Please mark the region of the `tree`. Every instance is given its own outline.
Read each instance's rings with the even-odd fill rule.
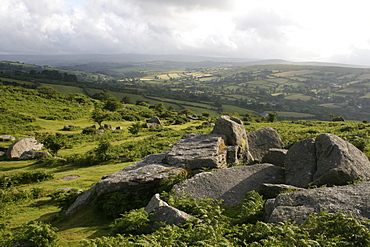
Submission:
[[[57,156],[59,150],[65,147],[66,147],[67,143],[65,136],[59,133],[53,134],[48,133],[41,137],[40,141],[43,143],[44,147],[45,147],[51,151],[54,155],[55,156]]]
[[[106,120],[109,116],[108,112],[98,109],[95,109],[92,114],[92,116],[91,116],[94,122],[98,123],[99,127],[101,127],[102,122]]]
[[[183,115],[183,114],[187,116],[190,116],[194,114],[192,111],[186,108],[179,111],[180,116],[181,115]]]
[[[126,104],[132,104],[131,99],[130,97],[126,95],[126,96],[123,97],[121,101],[122,102]]]
[[[268,122],[273,122],[277,121],[277,114],[275,113],[269,113],[267,118]]]
[[[110,142],[106,140],[104,140],[100,142],[98,146],[94,151],[96,152],[97,158],[101,161],[107,161],[115,157],[114,156],[112,153],[112,146]]]
[[[163,103],[158,103],[154,105],[154,109],[158,115],[160,115],[166,112],[167,111],[166,108]]]
[[[114,98],[114,96],[109,92],[106,90],[104,90],[100,92],[93,95],[92,94],[92,98],[97,99],[103,101],[105,101],[112,97]]]
[[[132,124],[129,128],[128,126],[128,130],[130,133],[136,135],[134,134],[138,134],[142,127],[140,123],[136,123]]]
[[[115,97],[111,97],[107,99],[104,105],[103,109],[111,111],[115,111],[121,108],[122,106],[121,102],[119,102]]]

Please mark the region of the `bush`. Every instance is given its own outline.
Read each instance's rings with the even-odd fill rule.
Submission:
[[[152,195],[148,194],[130,194],[115,192],[101,197],[97,199],[98,207],[103,210],[104,214],[109,217],[116,218],[120,215],[133,209],[141,208],[146,206],[150,200]]]
[[[20,201],[39,198],[43,195],[44,191],[43,189],[39,188],[34,188],[25,190],[19,189],[5,189],[7,190],[0,189],[0,203],[16,203]]]
[[[57,246],[58,238],[57,233],[56,235],[57,228],[53,227],[49,224],[37,221],[32,221],[28,223],[21,226],[20,228],[16,229],[14,236],[16,237],[12,240],[13,244],[22,243],[26,243],[36,247],[42,247],[49,246],[47,247]]]
[[[50,180],[54,178],[53,174],[42,171],[35,171],[33,172],[22,172],[6,175],[4,175],[0,176],[0,187],[5,188],[18,185],[23,184],[35,183],[43,181]]]
[[[149,214],[143,209],[145,208],[141,208],[139,209],[135,209],[122,215],[122,216],[114,221],[110,226],[112,232],[116,234],[118,233],[121,234],[148,234],[153,232],[155,230],[151,227],[150,223]]]

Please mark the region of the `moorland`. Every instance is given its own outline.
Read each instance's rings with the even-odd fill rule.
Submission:
[[[111,68],[103,73],[62,68],[55,68],[10,62],[2,62],[0,70],[0,120],[0,135],[11,135],[18,139],[29,136],[35,136],[51,154],[49,158],[37,160],[8,160],[4,155],[0,157],[1,208],[0,241],[1,246],[30,241],[36,246],[121,246],[330,246],[336,244],[343,246],[367,246],[370,241],[369,229],[357,220],[340,214],[331,215],[323,213],[304,226],[298,226],[289,221],[279,226],[260,222],[264,199],[256,193],[250,193],[244,204],[235,208],[226,208],[215,202],[188,199],[178,200],[168,192],[168,185],[162,195],[173,205],[203,219],[203,224],[191,222],[182,226],[164,226],[156,230],[150,227],[150,220],[142,209],[144,198],[131,198],[128,206],[126,196],[113,197],[103,203],[97,202],[70,217],[65,217],[64,212],[76,197],[76,190],[59,190],[65,188],[88,189],[104,175],[115,172],[147,155],[165,151],[186,133],[210,133],[212,127],[204,123],[215,122],[219,114],[231,114],[243,120],[247,133],[269,126],[277,130],[287,149],[298,141],[325,133],[335,134],[352,143],[370,157],[369,130],[370,125],[367,121],[367,84],[370,73],[367,69],[292,65],[263,65],[249,67],[192,69],[175,71]],[[154,129],[143,128],[142,123],[156,115],[163,121],[164,125]],[[326,121],[337,115],[358,121]],[[0,146],[3,150],[9,147],[13,142],[2,138]],[[79,176],[74,180],[58,180],[70,175]],[[104,128],[104,123],[120,128],[116,130]],[[334,222],[337,227],[333,229],[327,227]],[[98,128],[89,128],[93,124]],[[175,181],[166,181],[169,185]]]

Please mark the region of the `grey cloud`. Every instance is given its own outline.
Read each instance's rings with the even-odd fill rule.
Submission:
[[[235,18],[236,28],[241,31],[248,31],[257,33],[262,39],[269,39],[280,40],[285,38],[284,28],[286,27],[295,25],[292,21],[279,15],[275,12],[262,10],[258,10],[248,14],[248,16]]]

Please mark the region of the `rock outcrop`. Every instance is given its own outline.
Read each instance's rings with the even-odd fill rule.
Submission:
[[[281,194],[274,199],[268,200],[266,208],[266,221],[273,223],[280,222],[286,220],[292,220],[300,224],[304,222],[308,218],[310,213],[318,213],[323,209],[330,213],[341,211],[346,211],[351,213],[355,218],[362,219],[370,218],[370,210],[369,206],[370,194],[370,182],[362,182],[362,183],[350,185],[334,187],[329,187],[313,189]]]
[[[366,156],[358,149],[353,145],[337,136],[329,134],[321,134],[315,139],[307,139],[294,144],[289,150],[285,159],[286,183],[300,187],[308,187],[309,184],[318,185],[318,186],[326,184],[331,185],[344,185],[351,181],[361,179],[365,181],[370,179],[370,162]]]
[[[253,162],[256,162],[261,163],[265,155],[269,153],[270,149],[275,148],[281,149],[285,146],[284,145],[279,135],[274,129],[270,127],[267,127],[260,130],[255,131],[247,135],[248,140],[249,150],[250,153],[253,158]]]
[[[172,187],[177,195],[185,193],[195,198],[209,198],[222,201],[225,206],[235,206],[241,204],[248,191],[257,190],[267,198],[276,198],[267,200],[265,207],[266,212],[265,217],[267,222],[278,222],[284,220],[293,220],[301,224],[312,213],[318,213],[323,207],[329,212],[334,212],[342,210],[351,212],[355,217],[362,219],[370,217],[369,203],[370,199],[370,182],[365,182],[353,185],[330,187],[307,190],[308,185],[344,185],[351,181],[359,179],[365,181],[370,180],[370,162],[364,154],[351,144],[334,135],[328,134],[319,135],[316,139],[307,139],[294,144],[289,150],[283,149],[283,144],[277,132],[271,128],[266,128],[251,133],[247,135],[242,122],[237,118],[229,116],[223,116],[218,119],[211,134],[187,134],[167,151],[160,154],[150,155],[116,173],[106,175],[90,189],[80,195],[65,214],[69,215],[81,206],[90,203],[96,196],[100,197],[113,192],[119,192],[132,194],[149,193],[156,194],[161,180],[180,174],[195,175]],[[184,223],[190,216],[169,206],[156,195],[146,209],[147,213],[154,213],[154,220],[173,224]],[[290,193],[278,194],[287,189],[298,190]],[[203,168],[218,169],[210,172],[201,172]],[[267,161],[268,163],[245,165],[250,163]],[[239,166],[231,166],[236,163],[243,163]]]
[[[241,204],[246,195],[247,192],[258,189],[261,184],[266,183],[281,183],[284,179],[284,170],[276,166],[269,164],[255,164],[257,165],[243,166],[237,166],[224,169],[220,169],[212,172],[205,172],[198,174],[191,178],[186,180],[182,183],[175,185],[173,189],[177,195],[181,195],[183,193],[188,194],[195,198],[209,198],[217,200],[223,200],[222,204],[228,206],[235,206]]]
[[[264,183],[257,189],[256,190],[257,192],[265,198],[263,199],[269,199],[277,197],[280,194],[285,191],[292,190],[290,191],[295,191],[304,190],[304,188],[296,187],[291,185],[281,184],[272,184]]]
[[[276,148],[270,148],[267,153],[267,154],[263,156],[262,161],[262,163],[269,163],[277,166],[284,167],[285,167],[285,160],[288,149]]]
[[[152,117],[151,119],[147,120],[147,123],[153,123],[159,125],[163,125],[163,122],[157,117]]]
[[[145,208],[145,211],[149,214],[153,214],[151,218],[154,222],[163,222],[170,225],[173,224],[180,224],[184,223],[190,219],[194,217],[180,210],[168,205],[167,203],[160,199],[160,198],[159,194],[155,194]]]
[[[182,167],[190,171],[194,171],[198,170],[202,168],[225,168],[228,166],[227,161],[227,157],[226,146],[224,140],[221,136],[214,135],[196,134],[187,134],[181,139],[176,143],[172,147],[167,154],[164,160],[168,165]]]
[[[7,151],[6,156],[9,159],[20,158],[20,157],[24,152],[32,150],[39,150],[43,148],[43,144],[39,143],[34,137],[25,137],[27,138],[23,138],[15,142],[9,147]]]
[[[14,141],[15,139],[16,138],[10,135],[0,135],[0,140],[9,141]]]
[[[46,158],[51,156],[49,152],[39,152],[32,150],[31,150],[23,152],[20,156],[19,159],[23,160],[24,159],[35,159]]]
[[[315,173],[317,168],[316,161],[317,163],[316,156],[315,140],[311,138],[295,143],[289,150],[285,158],[286,183],[291,185],[300,187],[305,188],[313,181],[313,176]]]
[[[370,161],[360,150],[350,143],[345,141],[337,136],[329,134],[321,134],[316,139],[315,145],[317,157],[317,170],[313,177],[313,184],[320,186],[325,184],[336,185],[346,185],[348,182],[359,179],[366,181],[370,179]]]
[[[166,156],[167,152],[159,154],[146,156],[146,157],[131,165],[124,168],[120,171],[112,174],[106,175],[90,189],[82,194],[71,206],[66,213],[68,215],[81,206],[87,204],[92,200],[94,195],[100,196],[115,192],[119,192],[131,194],[137,194],[150,192],[154,193],[159,186],[160,181],[174,175],[186,172],[181,166],[172,166],[162,162]]]
[[[211,134],[219,135],[224,137],[225,143],[226,145],[231,147],[234,146],[234,149],[230,148],[229,151],[230,152],[228,155],[236,158],[236,163],[242,163],[246,162],[248,163],[254,159],[249,152],[247,136],[243,123],[240,119],[232,116],[228,116],[224,115],[219,118],[216,123],[213,130],[212,130]]]

